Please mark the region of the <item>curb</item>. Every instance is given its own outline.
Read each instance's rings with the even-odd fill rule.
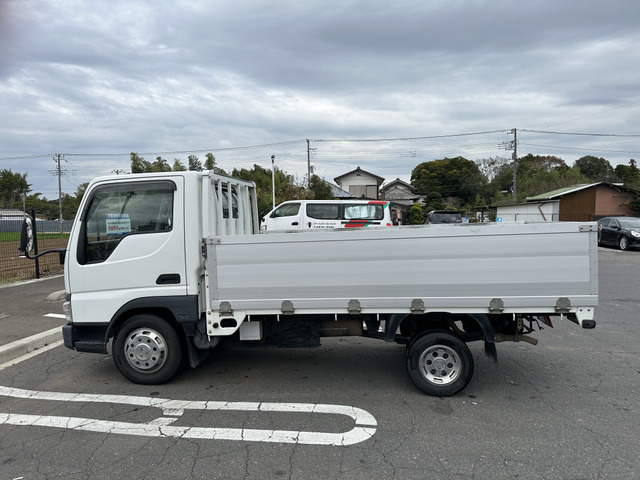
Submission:
[[[52,293],[46,297],[46,301],[49,302],[56,302],[61,301],[66,299],[66,292],[65,290],[61,290]]]
[[[9,344],[0,346],[0,364],[4,364],[33,351],[62,340],[62,327],[56,327],[56,328],[16,341]]]

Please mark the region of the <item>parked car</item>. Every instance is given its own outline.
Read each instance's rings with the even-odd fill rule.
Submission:
[[[640,247],[640,218],[634,217],[606,217],[598,220],[599,235],[598,236],[598,244],[615,246],[623,250],[635,247]]]
[[[458,223],[462,223],[462,218],[460,213],[456,211],[446,210],[436,210],[428,212],[426,219],[424,223],[427,224]]]

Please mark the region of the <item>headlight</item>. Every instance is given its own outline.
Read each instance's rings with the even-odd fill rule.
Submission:
[[[73,323],[72,312],[71,302],[69,301],[65,301],[62,306],[63,311],[65,315],[66,319],[68,323]]]
[[[637,238],[640,238],[640,232],[633,230],[631,230],[631,235]]]

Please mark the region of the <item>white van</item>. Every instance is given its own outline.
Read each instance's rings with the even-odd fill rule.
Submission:
[[[389,201],[372,200],[295,200],[284,202],[265,215],[261,222],[261,233],[277,231],[287,231],[309,229],[325,229],[391,226]]]

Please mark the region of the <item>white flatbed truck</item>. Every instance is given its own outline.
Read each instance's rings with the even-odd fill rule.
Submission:
[[[594,311],[598,299],[597,224],[590,222],[443,225],[267,234],[260,234],[254,183],[206,172],[172,172],[96,178],[89,184],[76,217],[65,254],[66,324],[63,328],[64,345],[77,351],[107,353],[109,342],[116,366],[125,377],[136,383],[157,384],[171,380],[185,362],[194,368],[221,342],[298,347],[318,346],[322,336],[361,335],[406,345],[406,368],[415,385],[429,395],[448,396],[459,392],[471,381],[474,365],[467,342],[484,341],[486,353],[497,360],[496,341],[537,341],[528,335],[552,317],[563,316],[584,328],[595,328]]]

